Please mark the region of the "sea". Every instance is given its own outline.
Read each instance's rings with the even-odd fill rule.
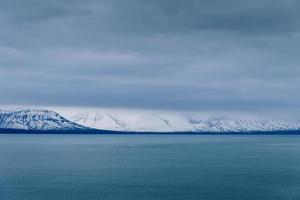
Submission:
[[[289,200],[300,200],[300,136],[294,135],[156,135],[139,134],[117,135],[110,134],[104,135],[63,135],[55,134],[51,135],[19,134],[0,134],[0,200],[7,200]]]

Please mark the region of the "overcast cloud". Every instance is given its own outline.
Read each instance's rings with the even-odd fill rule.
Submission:
[[[253,0],[249,1],[233,0],[81,0],[0,0],[0,104],[93,106],[110,107],[185,110],[224,110],[240,112],[248,111],[260,113],[271,112],[299,117],[300,105],[300,12],[300,0]]]

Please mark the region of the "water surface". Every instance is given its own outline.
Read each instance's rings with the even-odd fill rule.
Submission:
[[[103,199],[116,200],[148,200],[152,199],[173,200],[181,199],[226,200],[249,200],[260,199],[264,200],[289,199],[300,199],[300,136],[236,136],[182,135],[0,135],[0,199],[9,200],[99,200]]]

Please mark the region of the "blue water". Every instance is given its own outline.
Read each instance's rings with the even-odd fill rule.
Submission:
[[[194,200],[253,200],[300,199],[300,136],[220,136],[174,135],[0,135],[0,200],[7,200],[130,200]]]

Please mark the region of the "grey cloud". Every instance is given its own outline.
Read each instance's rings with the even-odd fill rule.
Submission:
[[[154,108],[170,109],[248,111],[263,112],[277,112],[281,115],[299,116],[299,106],[300,90],[299,81],[300,73],[298,53],[300,49],[300,15],[298,11],[300,4],[297,0],[256,0],[250,1],[228,0],[162,0],[85,0],[54,0],[48,1],[30,0],[26,1],[16,0],[0,0],[0,104],[24,104],[67,105]]]
[[[247,1],[247,2],[235,0],[220,1],[220,0],[199,0],[176,1],[171,0],[157,1],[146,1],[130,0],[128,1],[113,1],[112,18],[114,22],[112,25],[124,29],[128,28],[129,31],[137,32],[142,31],[147,33],[152,32],[156,33],[160,31],[168,31],[172,32],[177,31],[181,32],[201,30],[221,30],[249,32],[265,32],[278,31],[280,32],[290,30],[299,29],[294,25],[299,25],[299,21],[296,19],[299,15],[297,9],[299,2],[295,1],[282,1],[278,0],[272,1],[267,0],[259,1]]]

